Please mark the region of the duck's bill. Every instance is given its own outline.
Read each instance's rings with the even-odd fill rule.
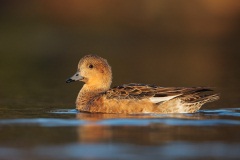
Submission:
[[[80,74],[80,72],[76,72],[73,76],[66,80],[66,83],[75,82],[75,81],[79,81],[83,80],[83,78]]]

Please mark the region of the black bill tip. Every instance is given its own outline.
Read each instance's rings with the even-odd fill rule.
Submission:
[[[76,81],[70,78],[66,80],[66,84],[67,83],[73,82]]]

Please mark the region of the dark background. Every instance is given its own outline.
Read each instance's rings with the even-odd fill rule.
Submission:
[[[209,86],[216,87],[217,92],[222,93],[220,102],[210,104],[209,107],[217,108],[238,107],[240,96],[239,92],[240,68],[240,0],[129,0],[80,0],[10,0],[0,0],[0,106],[8,108],[24,107],[49,108],[75,108],[75,99],[82,83],[65,84],[65,80],[76,72],[78,60],[86,54],[96,54],[108,60],[113,69],[113,86],[133,82],[156,84],[163,86]]]

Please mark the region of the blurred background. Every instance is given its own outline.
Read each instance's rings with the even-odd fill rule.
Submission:
[[[221,100],[216,103],[209,104],[210,108],[238,107],[240,96],[239,92],[240,84],[240,4],[239,0],[181,0],[177,1],[169,0],[90,0],[43,0],[39,1],[35,0],[0,0],[0,107],[15,108],[19,107],[52,108],[75,108],[75,99],[83,83],[65,84],[65,80],[75,73],[79,59],[87,54],[96,54],[108,60],[113,70],[113,86],[133,82],[154,84],[164,86],[211,86],[221,93]]]

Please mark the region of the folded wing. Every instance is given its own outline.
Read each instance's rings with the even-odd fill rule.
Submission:
[[[177,97],[203,92],[208,91],[212,91],[210,88],[206,87],[188,87],[190,88],[182,87],[159,87],[159,86],[140,84],[132,83],[130,84],[126,84],[109,89],[105,94],[107,98],[129,99],[140,99],[138,100],[144,99],[148,99],[152,102],[154,103],[158,103],[166,101],[173,99]]]

